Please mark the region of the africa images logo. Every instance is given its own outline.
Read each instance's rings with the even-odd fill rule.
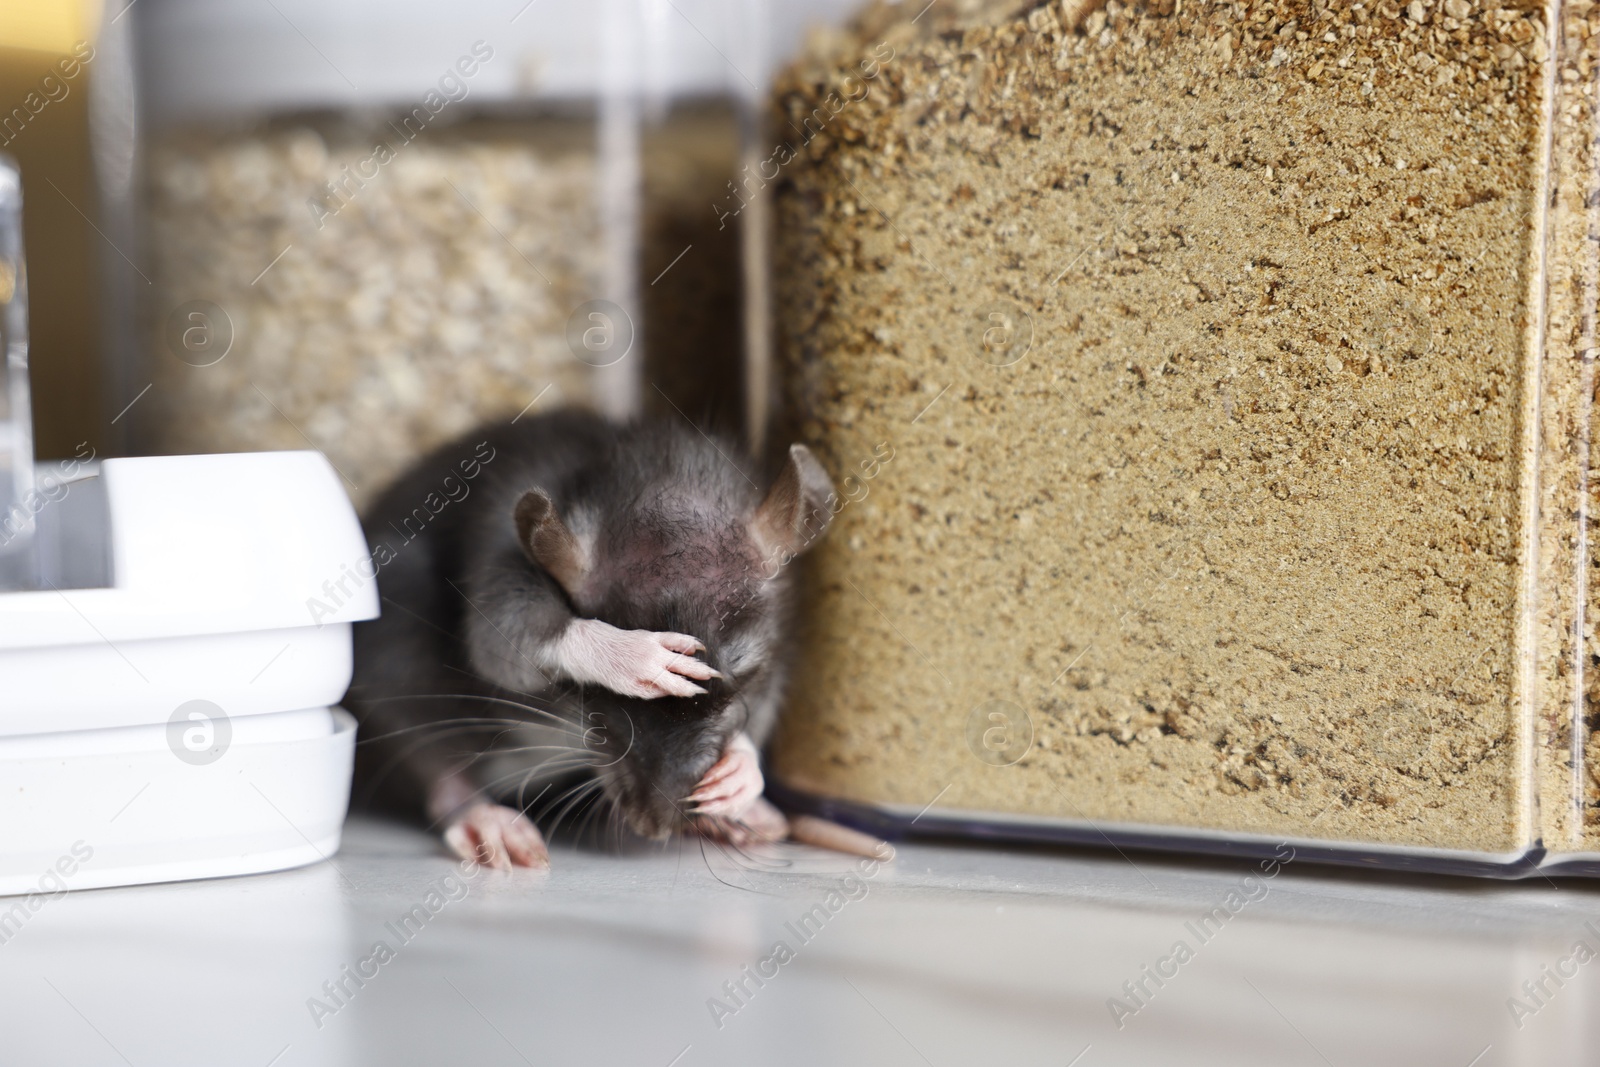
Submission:
[[[211,764],[222,758],[231,744],[231,721],[221,707],[211,701],[196,699],[181,704],[169,718],[166,732],[168,747],[178,759],[193,766],[203,766]]]

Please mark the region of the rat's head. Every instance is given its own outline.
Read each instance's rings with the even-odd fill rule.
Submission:
[[[826,529],[836,497],[827,474],[805,446],[793,445],[783,469],[765,496],[712,445],[671,436],[646,439],[614,458],[611,479],[590,479],[608,490],[574,497],[561,509],[543,490],[529,490],[514,511],[519,539],[528,557],[562,587],[577,617],[598,620],[624,631],[689,635],[705,646],[701,657],[721,676],[697,681],[704,694],[641,698],[596,685],[583,687],[581,713],[585,744],[594,754],[607,797],[634,832],[655,839],[688,827],[687,796],[750,718],[755,700],[766,693],[783,653],[790,584],[786,566]]]

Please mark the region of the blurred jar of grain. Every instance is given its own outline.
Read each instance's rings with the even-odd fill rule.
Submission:
[[[740,332],[738,238],[712,211],[738,160],[739,127],[725,60],[753,20],[729,22],[715,3],[663,6],[622,0],[583,5],[463,3],[444,11],[424,4],[147,1],[132,11],[142,106],[135,291],[141,344],[123,360],[112,388],[127,402],[131,450],[175,453],[316,447],[329,455],[361,506],[419,454],[481,422],[577,402],[620,417],[666,403],[695,414],[737,408]]]

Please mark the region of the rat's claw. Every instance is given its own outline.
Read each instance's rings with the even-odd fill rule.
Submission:
[[[667,663],[667,669],[681,676],[698,680],[704,680],[722,677],[721,673],[703,661],[690,656],[675,653]]]
[[[693,683],[722,677],[718,671],[693,655],[706,647],[692,635],[641,630],[622,630],[595,619],[575,619],[560,640],[558,650],[562,671],[578,682],[599,685],[626,696],[649,699],[667,696],[690,697],[703,695],[707,690]]]
[[[688,653],[704,647],[695,639],[683,634],[636,631],[641,645],[641,665],[645,674],[639,683],[642,695],[649,697],[669,696],[689,697],[703,695],[707,690],[693,683],[721,677],[720,672]]]
[[[704,651],[706,646],[694,636],[671,632],[658,632],[653,635],[661,645],[672,651],[689,655]]]
[[[670,695],[684,697],[702,695],[707,691],[690,680],[705,681],[723,676],[706,662],[686,653],[705,648],[697,640],[686,635],[671,633],[653,633],[640,631],[646,648],[643,658],[650,677],[640,680],[646,696]]]
[[[705,787],[720,781],[737,770],[747,760],[754,759],[758,760],[758,754],[754,744],[747,734],[741,731],[730,740],[722,756],[704,775],[696,788],[697,792],[703,791]]]
[[[764,784],[755,747],[746,734],[740,733],[731,741],[723,755],[701,780],[686,801],[691,806],[690,814],[735,817],[742,815],[762,794]]]
[[[670,672],[663,672],[646,684],[645,696],[657,697],[666,695],[684,697],[691,697],[704,694],[706,690],[685,678]]]
[[[549,868],[548,851],[539,831],[523,813],[497,804],[482,802],[473,805],[458,815],[445,831],[444,838],[451,850],[461,859],[474,861],[496,869],[509,870],[514,866],[537,868]]]

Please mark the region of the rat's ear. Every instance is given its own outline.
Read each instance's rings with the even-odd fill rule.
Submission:
[[[784,553],[794,557],[805,551],[827,529],[833,514],[833,505],[837,498],[831,479],[809,449],[799,443],[790,446],[787,463],[755,513],[751,523],[751,533],[765,555]]]
[[[562,521],[550,497],[541,490],[535,489],[527,491],[515,506],[514,515],[520,545],[530,560],[550,574],[569,595],[575,595],[585,576],[587,569],[582,546]]]

